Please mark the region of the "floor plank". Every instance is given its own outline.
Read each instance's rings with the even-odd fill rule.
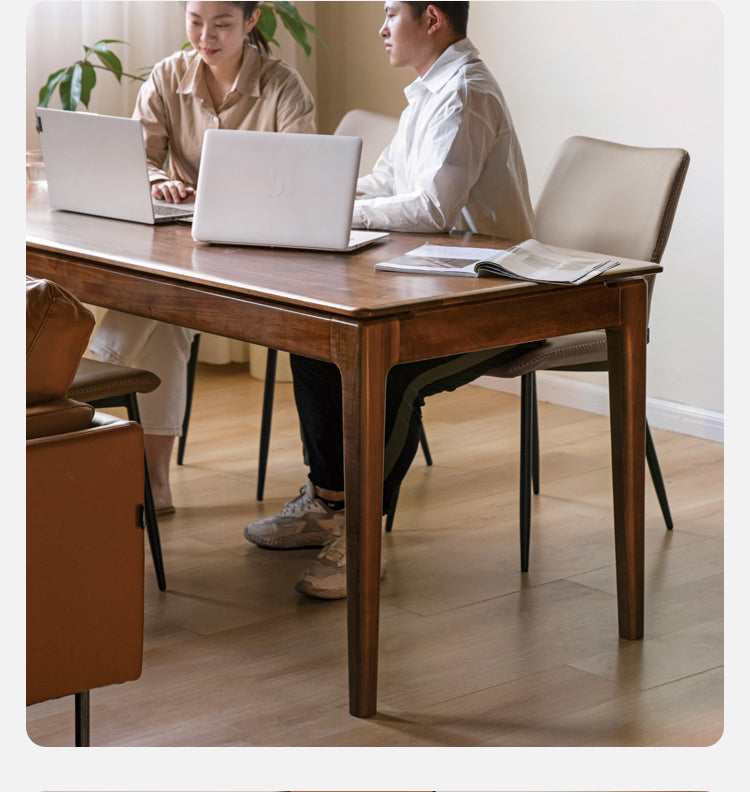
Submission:
[[[419,454],[404,483],[392,533],[382,539],[390,570],[382,588],[379,713],[369,721],[349,717],[347,700],[345,602],[312,602],[294,592],[295,577],[316,551],[265,552],[243,541],[245,523],[274,513],[298,491],[306,476],[290,384],[277,385],[265,501],[255,500],[262,383],[250,378],[243,366],[200,366],[185,460],[172,474],[177,513],[160,524],[169,590],[158,592],[150,563],[147,568],[144,673],[138,681],[92,691],[92,744],[106,746],[472,746],[705,746],[717,741],[723,729],[723,446],[655,429],[654,434],[676,527],[668,534],[650,483],[646,486],[646,638],[640,642],[621,641],[617,635],[608,426],[605,417],[540,403],[542,488],[533,502],[531,568],[526,576],[519,571],[518,524],[518,398],[472,385],[431,399],[423,412],[434,465],[428,468]],[[74,743],[71,697],[27,708],[27,733],[38,745],[63,746]]]

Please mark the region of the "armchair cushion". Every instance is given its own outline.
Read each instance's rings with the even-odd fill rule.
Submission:
[[[143,442],[141,425],[97,412],[88,428],[26,441],[27,484],[26,575],[27,705],[107,685],[137,679],[142,670],[144,547],[141,517],[144,488]]]
[[[94,316],[72,295],[61,287],[47,280],[26,278],[26,402],[27,406],[64,398],[72,382],[95,323]]]
[[[95,409],[89,405],[69,399],[60,399],[26,407],[26,440],[31,439],[85,429],[91,424]]]

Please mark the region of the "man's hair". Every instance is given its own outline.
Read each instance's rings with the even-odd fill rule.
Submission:
[[[469,12],[469,2],[410,2],[404,0],[406,5],[410,7],[413,14],[416,18],[420,18],[428,6],[432,5],[439,9],[445,16],[455,33],[466,38]]]

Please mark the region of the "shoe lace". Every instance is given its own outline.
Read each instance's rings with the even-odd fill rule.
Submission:
[[[326,545],[322,549],[318,557],[320,559],[327,558],[335,563],[344,558],[346,554],[346,540],[345,523],[343,519],[338,519],[333,521],[332,532],[332,537]]]
[[[309,493],[307,486],[303,486],[300,490],[299,495],[291,501],[285,503],[280,515],[285,517],[290,516],[297,516],[312,510],[314,503],[314,499]]]

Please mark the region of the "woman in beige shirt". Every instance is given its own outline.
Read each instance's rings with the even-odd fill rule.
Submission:
[[[197,181],[203,135],[206,129],[219,128],[308,133],[315,132],[315,112],[312,96],[297,72],[269,52],[268,44],[255,28],[260,14],[258,2],[186,2],[186,32],[193,49],[177,52],[158,63],[139,93],[133,116],[142,120],[153,196],[175,203],[193,197]],[[186,397],[186,364],[195,331],[128,314],[108,311],[89,348],[89,356],[119,364],[150,370],[161,378],[161,384],[153,393],[140,396],[139,402],[149,468],[157,513],[164,514],[174,511],[169,482],[169,469],[175,437],[180,436]]]

